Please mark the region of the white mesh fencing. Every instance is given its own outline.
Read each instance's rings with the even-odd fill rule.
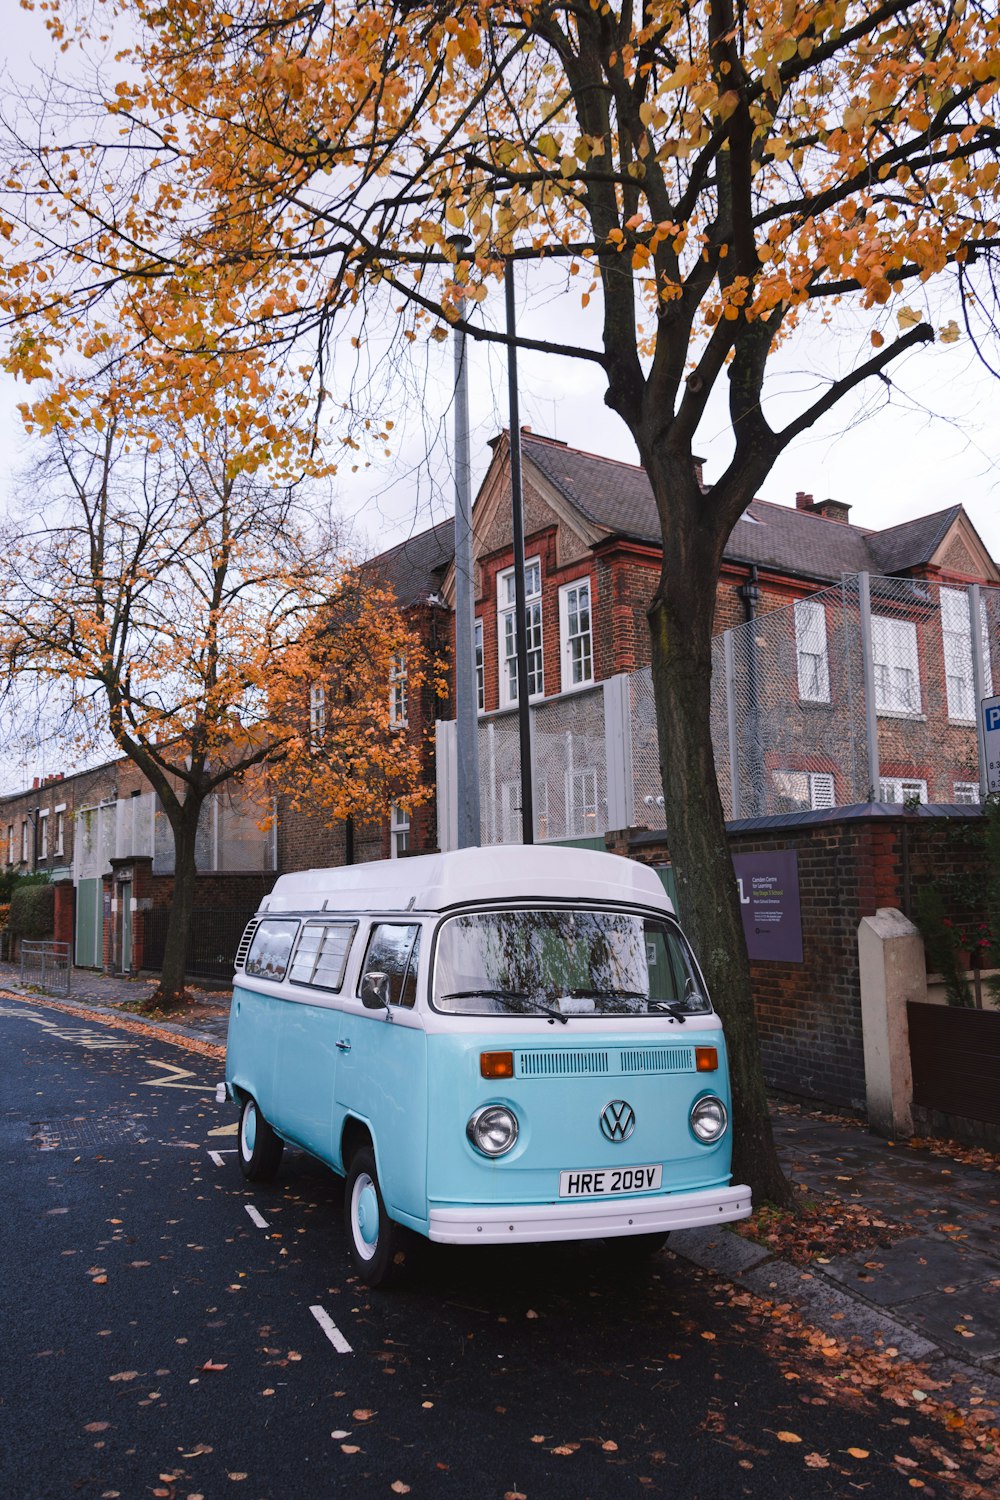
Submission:
[[[727,819],[748,818],[870,801],[975,802],[982,796],[975,710],[981,698],[1000,690],[1000,590],[946,586],[929,581],[859,574],[786,607],[768,611],[714,639],[711,720],[718,778]],[[600,837],[610,828],[633,826],[662,829],[665,823],[651,671],[647,668],[586,691],[543,701],[531,707],[535,837],[539,842]],[[521,841],[521,780],[517,713],[512,711],[483,718],[478,725],[483,845]],[[438,806],[454,792],[442,770]]]

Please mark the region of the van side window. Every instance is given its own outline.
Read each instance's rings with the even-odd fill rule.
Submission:
[[[420,930],[419,925],[407,925],[382,923],[373,928],[362,976],[370,972],[383,972],[389,976],[389,1004],[410,1008],[415,1004]]]
[[[347,957],[357,928],[357,923],[306,922],[302,930],[289,973],[290,981],[337,992],[341,989]]]
[[[290,953],[299,925],[298,920],[266,919],[260,922],[254,934],[245,965],[246,974],[275,981],[284,979]]]

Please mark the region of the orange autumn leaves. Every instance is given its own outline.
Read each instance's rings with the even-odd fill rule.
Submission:
[[[696,356],[717,328],[768,320],[773,339],[788,334],[806,303],[852,297],[874,317],[893,297],[998,242],[997,86],[1000,75],[1000,22],[994,9],[921,0],[859,12],[845,0],[758,0],[729,14],[726,5],[658,0],[639,9],[598,0],[569,14],[549,5],[470,3],[449,7],[359,4],[305,10],[290,0],[271,5],[263,28],[252,0],[117,0],[98,9],[131,23],[126,58],[103,103],[106,124],[87,145],[26,148],[10,180],[24,198],[4,228],[13,246],[0,297],[12,334],[6,365],[28,377],[54,376],[67,353],[93,357],[114,327],[130,349],[155,348],[181,381],[202,361],[223,357],[245,364],[248,386],[241,431],[249,437],[255,372],[289,342],[304,354],[283,385],[281,418],[262,435],[275,446],[293,445],[310,424],[303,388],[323,385],[321,352],[333,322],[381,288],[406,295],[414,322],[455,317],[452,234],[470,236],[465,295],[478,301],[494,286],[504,252],[559,257],[576,276],[584,303],[600,282],[629,273],[643,312],[625,334],[649,354],[665,339]],[[64,46],[86,33],[94,6],[66,0],[48,7],[50,28]]]

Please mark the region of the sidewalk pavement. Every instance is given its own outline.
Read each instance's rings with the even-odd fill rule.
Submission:
[[[838,1339],[857,1337],[869,1347],[926,1365],[934,1378],[962,1383],[981,1398],[1000,1400],[1000,1156],[939,1143],[890,1142],[870,1134],[863,1120],[777,1100],[771,1107],[775,1138],[785,1172],[819,1205],[829,1194],[832,1217],[844,1203],[885,1227],[878,1249],[842,1254],[824,1251],[805,1264],[795,1264],[768,1245],[723,1228],[676,1231],[669,1236],[670,1251],[762,1298],[795,1308],[809,1324]],[[225,1046],[230,991],[195,989],[195,1004],[180,1021],[152,1020],[121,1008],[151,994],[156,980],[110,977],[74,969],[71,995],[60,1004],[87,1009],[187,1041]],[[0,991],[28,998],[39,991],[21,987],[16,965],[0,962]]]

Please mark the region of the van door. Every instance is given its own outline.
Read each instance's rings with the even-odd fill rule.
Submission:
[[[330,1165],[335,1159],[333,1134],[335,1079],[340,1056],[338,1045],[342,1016],[333,1001],[341,992],[347,961],[357,928],[355,920],[342,919],[304,921],[287,975],[291,989],[284,999],[278,1053],[278,1092],[284,1133]]]
[[[342,1013],[336,1086],[338,1120],[351,1113],[367,1123],[373,1136],[382,1192],[390,1217],[408,1216],[425,1224],[427,1215],[426,1189],[427,1088],[425,1035],[419,1013],[414,1009],[419,985],[425,985],[420,924],[395,921],[373,923],[357,986],[358,998],[365,975],[384,974],[388,1006],[380,1010],[353,1010]]]

